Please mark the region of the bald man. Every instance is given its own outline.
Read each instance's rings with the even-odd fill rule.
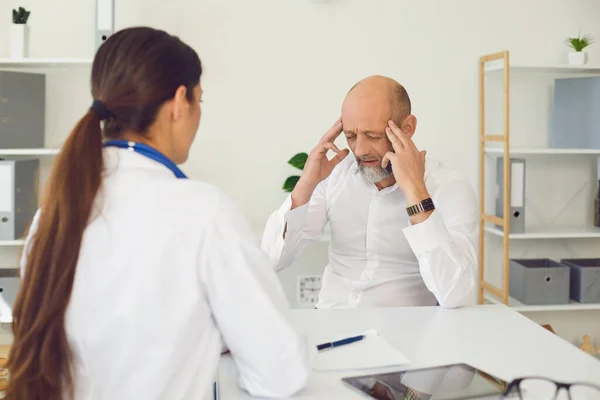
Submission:
[[[261,245],[277,264],[278,270],[287,267],[298,257],[307,244],[320,238],[326,223],[330,224],[331,234],[329,262],[324,271],[317,308],[338,308],[441,305],[446,308],[460,307],[466,303],[475,286],[478,213],[473,188],[454,171],[434,160],[418,149],[412,141],[418,121],[411,113],[411,103],[405,88],[388,77],[374,76],[361,81],[350,90],[343,103],[341,117],[322,138],[311,152],[297,185],[281,207],[268,220]],[[349,149],[339,150],[333,142],[343,131],[353,156],[349,156]],[[326,154],[330,151],[337,154],[329,160]]]

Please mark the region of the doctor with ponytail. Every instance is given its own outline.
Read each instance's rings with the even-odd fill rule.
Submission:
[[[92,65],[91,88],[93,103],[66,140],[54,164],[44,197],[27,236],[21,264],[22,283],[13,311],[14,342],[9,355],[10,382],[6,394],[8,399],[29,400],[210,399],[223,346],[229,350],[239,370],[239,385],[255,396],[284,397],[300,391],[307,381],[310,352],[305,338],[289,321],[289,307],[268,256],[264,255],[248,223],[230,199],[214,185],[189,179],[177,166],[186,161],[201,118],[201,63],[195,51],[177,38],[159,30],[140,27],[124,29],[111,36],[99,49]]]

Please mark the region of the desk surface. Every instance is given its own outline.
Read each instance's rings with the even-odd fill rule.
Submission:
[[[600,384],[600,361],[589,355],[513,310],[502,305],[478,306],[450,310],[437,307],[391,308],[341,310],[294,310],[293,315],[295,322],[307,332],[314,343],[320,343],[337,336],[374,328],[411,361],[410,368],[428,367],[459,362],[464,362],[506,380],[529,375],[539,375],[563,381],[585,381]],[[350,371],[343,373],[312,373],[307,387],[294,398],[300,399],[365,399],[342,384],[340,377],[356,375],[362,371]],[[225,354],[221,361],[218,375],[220,399],[235,400],[253,398],[240,390],[236,378],[235,366],[231,357]]]

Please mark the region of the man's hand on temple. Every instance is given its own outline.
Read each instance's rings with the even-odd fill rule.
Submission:
[[[419,151],[410,137],[404,133],[393,121],[389,121],[386,133],[394,148],[394,152],[389,152],[385,154],[382,160],[382,167],[385,168],[391,163],[394,177],[398,186],[405,194],[408,205],[417,203],[429,197],[424,181],[425,163],[425,159],[426,151]]]
[[[386,129],[386,133],[395,151],[386,153],[382,160],[382,167],[385,168],[390,162],[392,167],[392,171],[398,187],[404,192],[406,200],[406,206],[410,206],[418,203],[430,197],[424,182],[425,162],[426,151],[419,151],[410,137],[403,132],[394,122],[390,120]],[[413,215],[410,219],[413,224],[417,224],[426,220],[432,212],[430,211]]]
[[[301,176],[294,189],[291,196],[292,200],[292,209],[296,208],[308,203],[317,185],[331,174],[336,165],[340,163],[349,153],[348,149],[340,150],[334,143],[335,139],[342,133],[342,123],[340,118],[336,122],[320,140],[315,148],[310,152]],[[329,149],[337,154],[330,160],[326,157]]]

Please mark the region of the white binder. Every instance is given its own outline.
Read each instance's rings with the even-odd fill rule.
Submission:
[[[95,52],[108,38],[108,37],[114,33],[114,0],[96,0],[96,18],[95,41]]]
[[[11,164],[0,163],[0,214],[7,213],[13,214],[14,200],[13,192],[14,184],[14,179],[13,168]]]
[[[38,207],[37,186],[38,184],[37,177],[39,173],[39,159],[23,159],[21,160],[0,160],[0,240],[16,240],[23,237]]]
[[[510,179],[509,189],[510,193],[510,214],[508,217],[510,220],[510,233],[525,233],[525,176],[526,168],[525,159],[511,158],[509,171]],[[496,199],[496,215],[502,218],[507,218],[504,214],[504,172],[503,167],[504,157],[498,157],[497,162],[497,175],[498,195]]]

